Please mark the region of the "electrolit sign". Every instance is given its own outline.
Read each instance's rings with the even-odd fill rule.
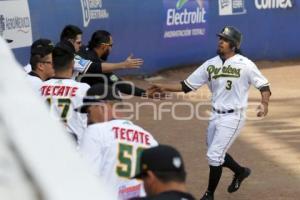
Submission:
[[[81,0],[81,4],[83,17],[83,23],[84,27],[87,27],[89,24],[91,20],[104,19],[109,18],[109,14],[107,10],[102,8],[103,4],[102,0]]]
[[[2,0],[0,3],[0,35],[4,38],[13,40],[13,42],[9,44],[11,48],[17,48],[29,46],[32,44],[32,34],[30,14],[27,0],[20,0],[16,1],[10,0]]]
[[[164,15],[165,19],[164,30],[164,38],[174,38],[191,37],[196,36],[198,37],[206,35],[206,30],[208,1],[204,0],[164,0]]]
[[[219,5],[219,14],[220,16],[227,15],[236,15],[245,14],[247,12],[245,7],[245,3],[244,0],[220,0],[218,1]]]

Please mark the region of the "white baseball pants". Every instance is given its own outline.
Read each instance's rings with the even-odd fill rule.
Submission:
[[[243,127],[245,120],[245,116],[243,111],[237,111],[232,113],[220,114],[213,112],[208,126],[207,133],[207,148],[208,146],[207,155],[209,165],[216,166],[221,166],[224,162],[225,155],[228,150],[239,134],[242,127]]]

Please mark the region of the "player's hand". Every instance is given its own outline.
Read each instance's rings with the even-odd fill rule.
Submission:
[[[147,91],[149,94],[158,93],[164,93],[165,92],[163,88],[163,87],[158,84],[152,84],[154,85],[150,85],[152,86],[148,88]]]
[[[265,103],[261,103],[257,108],[258,113],[257,111],[257,117],[263,117],[267,115],[268,111],[268,104]]]
[[[133,54],[130,54],[128,58],[123,62],[125,68],[128,69],[135,69],[140,68],[141,64],[142,66],[144,61],[142,60],[144,59],[138,58],[133,58]]]
[[[147,89],[147,95],[149,98],[158,99],[164,99],[166,97],[166,93],[163,89],[163,88],[158,85],[153,85]]]
[[[163,85],[164,84],[155,83],[151,83],[151,87],[149,89],[153,90],[151,91],[161,92],[165,92],[166,90]]]

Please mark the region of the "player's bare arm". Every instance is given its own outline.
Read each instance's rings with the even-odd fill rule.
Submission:
[[[268,111],[268,107],[269,101],[271,94],[271,92],[269,86],[268,86],[261,88],[261,104],[258,109],[259,109],[259,112],[257,114],[258,117],[262,117],[267,115]]]
[[[140,68],[141,65],[143,65],[143,59],[139,58],[133,58],[133,56],[131,53],[123,62],[115,63],[102,63],[102,71],[105,72],[112,72],[116,70],[127,69],[135,69]]]
[[[162,84],[158,83],[153,84],[149,89],[150,91],[159,92],[180,92],[184,91],[182,89],[182,85],[180,83],[174,82],[176,83],[166,83]]]

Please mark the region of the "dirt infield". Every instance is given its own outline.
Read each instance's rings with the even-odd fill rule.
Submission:
[[[233,194],[226,193],[227,187],[232,179],[232,174],[226,169],[223,170],[223,175],[215,196],[215,200],[231,200],[235,199],[240,200],[260,199],[267,200],[293,200],[300,199],[300,108],[300,93],[298,76],[300,73],[300,62],[279,62],[275,63],[267,62],[257,62],[258,65],[269,80],[271,84],[272,95],[269,110],[269,114],[265,119],[259,120],[254,120],[254,107],[250,105],[249,116],[252,120],[248,120],[240,135],[229,151],[240,163],[251,168],[253,172],[251,176],[247,179],[239,191]],[[199,199],[202,193],[206,190],[208,175],[208,168],[205,154],[206,150],[205,141],[205,136],[208,120],[200,120],[195,117],[189,120],[176,120],[171,117],[170,113],[166,112],[162,113],[161,120],[154,120],[153,117],[156,113],[151,106],[144,106],[135,122],[151,132],[161,143],[170,144],[178,148],[182,153],[185,161],[188,174],[188,186],[191,192]],[[196,67],[188,67],[188,68],[169,70],[158,74],[161,78],[160,82],[167,80],[184,80]],[[198,101],[207,102],[209,95],[208,89],[205,87],[196,92],[199,96],[183,98],[173,97],[169,102],[192,102],[194,106]],[[252,87],[249,97],[249,103],[257,103],[260,99],[260,93]],[[189,115],[189,108],[185,106],[180,106],[173,111],[182,117]],[[139,86],[146,88],[150,84],[146,81],[134,78],[130,78]],[[208,116],[209,106],[201,106],[199,112],[203,117]],[[128,100],[133,103],[141,103],[149,101],[136,98]],[[155,101],[151,100],[151,102],[158,106],[167,101]]]

